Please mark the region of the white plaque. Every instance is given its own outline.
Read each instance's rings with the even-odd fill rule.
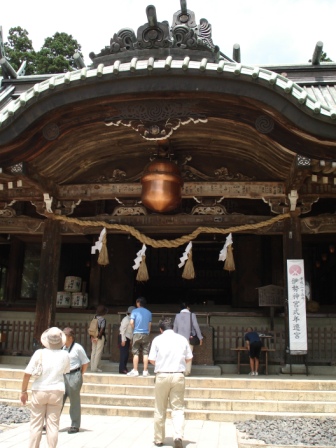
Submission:
[[[295,355],[300,355],[307,354],[308,345],[307,342],[307,331],[306,308],[305,287],[304,264],[303,259],[298,260],[287,260],[287,275],[288,297],[289,338],[289,346],[290,354]]]

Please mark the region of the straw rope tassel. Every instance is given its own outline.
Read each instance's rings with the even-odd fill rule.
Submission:
[[[149,280],[149,276],[148,271],[145,260],[146,260],[146,256],[144,254],[142,257],[142,260],[140,264],[136,278],[137,281],[147,281]]]
[[[195,272],[192,259],[192,250],[190,250],[188,256],[188,260],[187,260],[182,274],[182,278],[187,279],[194,279],[195,277]]]
[[[233,246],[232,244],[228,246],[227,251],[227,256],[224,265],[224,270],[226,270],[230,272],[233,271],[235,271],[235,264],[233,254]]]
[[[107,242],[106,235],[105,233],[102,240],[102,247],[99,253],[98,259],[97,262],[100,265],[105,266],[109,264],[109,260],[107,247],[106,242]]]

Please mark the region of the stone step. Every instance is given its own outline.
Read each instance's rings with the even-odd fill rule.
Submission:
[[[247,390],[237,389],[197,388],[187,387],[185,395],[187,399],[212,399],[243,400],[293,401],[302,402],[308,401],[313,402],[336,402],[336,391],[327,391],[277,390],[264,390],[249,388]],[[82,394],[113,395],[147,396],[154,397],[154,384],[141,386],[141,385],[106,384],[88,383],[85,381],[82,388]],[[13,389],[19,391],[21,386],[22,379],[8,379],[0,378],[0,389]]]
[[[262,420],[272,420],[280,418],[284,419],[289,418],[298,417],[298,413],[284,412],[277,413],[271,412],[260,412],[260,411],[252,413],[247,411],[223,411],[195,410],[185,409],[185,416],[187,420],[205,420],[223,422],[231,422],[244,421],[253,419]],[[83,415],[125,416],[132,417],[153,418],[154,408],[144,407],[139,407],[131,408],[127,406],[101,405],[92,405],[82,404],[81,408]],[[333,413],[312,413],[306,412],[304,413],[300,413],[300,417],[305,418],[318,418],[322,419],[329,418],[334,418],[335,414]],[[19,407],[18,401],[6,399],[8,400],[1,399],[1,403]],[[69,411],[69,405],[67,402],[62,412],[67,414]],[[171,417],[169,409],[167,415]]]
[[[248,411],[252,413],[258,412],[270,412],[279,413],[283,412],[304,413],[331,413],[336,412],[336,402],[307,401],[303,402],[291,401],[263,400],[243,400],[221,399],[203,399],[197,398],[193,399],[185,397],[185,409],[197,411],[234,411],[239,412],[244,411]],[[81,401],[83,405],[125,407],[136,408],[140,407],[154,409],[154,397],[145,395],[141,396],[105,394],[104,395],[81,393]],[[0,398],[14,400],[19,398],[19,391],[16,389],[0,389]]]
[[[269,378],[264,376],[254,377],[245,377],[235,375],[231,377],[208,378],[210,377],[195,377],[191,376],[186,379],[187,388],[216,389],[249,390],[249,389],[267,391],[279,390],[296,391],[332,391],[336,390],[336,381],[333,379],[312,378],[303,376],[303,378],[283,376],[276,378]],[[147,386],[154,385],[154,375],[147,377],[140,376],[135,378],[126,375],[103,373],[96,374],[88,372],[84,378],[85,383],[99,384],[130,385]],[[23,375],[23,368],[10,369],[1,367],[0,370],[0,378],[22,379]]]
[[[336,410],[336,381],[331,379],[311,378],[291,378],[239,377],[235,376],[231,377],[186,377],[186,419],[193,419],[234,422],[239,420],[284,418],[288,416],[297,417],[313,417],[318,418],[334,417]],[[123,416],[140,416],[152,418],[154,410],[154,376],[133,378],[118,374],[97,373],[87,373],[84,377],[84,383],[81,396],[83,414]],[[0,403],[20,405],[19,398],[23,373],[22,368],[0,368]],[[68,413],[68,401],[63,411]]]

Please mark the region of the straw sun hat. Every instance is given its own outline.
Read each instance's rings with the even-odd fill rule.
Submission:
[[[41,341],[44,346],[49,349],[53,350],[57,350],[62,348],[65,344],[66,340],[66,336],[63,331],[56,327],[52,327],[48,329],[41,335]]]

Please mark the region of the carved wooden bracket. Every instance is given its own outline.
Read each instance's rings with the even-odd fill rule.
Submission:
[[[300,211],[301,209],[301,214],[305,214],[310,212],[314,203],[318,202],[319,198],[317,197],[312,197],[306,196],[304,197],[300,197],[299,205]]]
[[[316,234],[325,233],[330,233],[332,234],[336,232],[336,215],[322,215],[324,216],[312,217],[308,217],[301,220],[301,225],[302,233]]]
[[[114,216],[130,216],[143,215],[147,215],[147,211],[145,207],[137,205],[138,206],[126,206],[120,205],[115,208],[112,214]]]
[[[211,205],[200,205],[194,206],[191,212],[192,215],[224,215],[228,214],[226,208],[222,205],[218,205],[220,204],[209,206]]]
[[[287,198],[281,197],[264,197],[262,198],[264,202],[270,206],[271,212],[278,214],[288,213],[289,209],[289,205],[286,199]]]
[[[44,216],[46,212],[49,213],[54,213],[56,206],[55,202],[52,197],[50,197],[48,193],[44,193],[43,195],[43,199],[39,200],[30,201],[32,205],[34,205],[37,213]]]
[[[75,209],[81,202],[80,198],[77,202],[73,201],[59,201],[57,204],[57,208],[55,209],[55,213],[58,214],[67,216],[72,215]]]
[[[10,218],[16,216],[16,213],[14,209],[13,208],[6,205],[5,205],[3,209],[0,209],[0,218]]]
[[[174,131],[178,129],[181,125],[185,125],[191,123],[207,123],[207,118],[203,115],[191,111],[193,104],[189,103],[188,104],[171,101],[159,102],[149,102],[136,103],[132,103],[120,109],[120,113],[117,116],[106,118],[105,121],[106,126],[121,126],[130,127],[139,133],[145,139],[151,141],[156,141],[165,140],[172,135]]]

